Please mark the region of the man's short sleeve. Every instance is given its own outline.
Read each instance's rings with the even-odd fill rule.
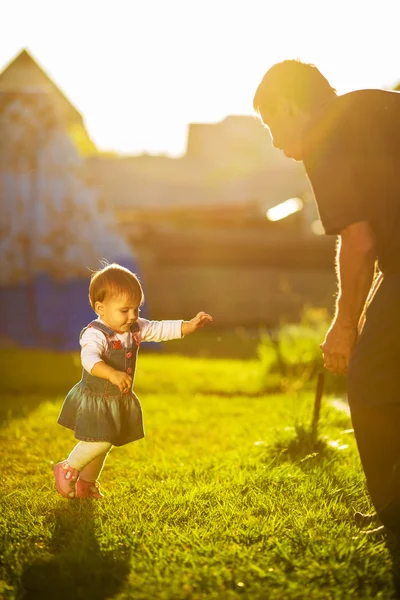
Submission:
[[[314,192],[321,221],[326,233],[330,235],[335,235],[345,228],[353,223],[368,220],[367,207],[367,194],[366,179],[369,174],[369,162],[363,142],[365,133],[358,118],[351,124],[343,123],[323,142],[322,147],[315,149],[315,155],[310,162],[305,161],[306,170]]]

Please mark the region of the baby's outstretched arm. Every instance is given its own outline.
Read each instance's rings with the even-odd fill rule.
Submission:
[[[182,336],[185,336],[194,332],[203,327],[207,324],[213,321],[212,317],[208,314],[204,312],[199,312],[194,318],[189,321],[182,321]]]

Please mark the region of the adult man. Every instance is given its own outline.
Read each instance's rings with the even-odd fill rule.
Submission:
[[[355,434],[371,497],[382,523],[400,539],[400,214],[400,92],[379,90],[360,90],[339,96],[316,67],[292,59],[275,65],[265,74],[254,97],[254,108],[270,131],[275,146],[283,150],[287,156],[303,162],[314,191],[322,223],[327,234],[338,235],[337,261],[338,291],[335,316],[322,347],[326,367],[335,374],[348,372],[348,395]],[[373,290],[376,260],[381,274],[377,291]],[[376,292],[368,308],[364,324],[364,311],[374,291]]]

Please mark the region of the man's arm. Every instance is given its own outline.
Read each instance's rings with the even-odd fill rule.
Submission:
[[[358,336],[358,325],[372,285],[376,258],[375,249],[375,239],[371,227],[366,221],[350,224],[340,232],[340,239],[338,244],[337,257],[338,293],[335,318],[321,347],[324,355],[325,366],[335,374],[346,372],[353,348]]]
[[[375,240],[372,230],[367,222],[361,222],[350,225],[341,232],[337,252],[338,293],[335,320],[344,326],[357,328],[362,313],[372,284],[375,266]]]

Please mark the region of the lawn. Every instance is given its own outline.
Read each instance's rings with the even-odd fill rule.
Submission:
[[[0,599],[122,600],[219,599],[283,600],[306,599],[394,599],[390,555],[384,543],[361,535],[353,523],[354,510],[370,510],[348,415],[331,406],[329,396],[323,399],[319,442],[314,448],[304,431],[312,419],[313,387],[287,386],[285,393],[271,393],[276,387],[276,374],[269,379],[260,360],[228,360],[146,354],[140,357],[136,385],[144,410],[146,439],[112,451],[102,477],[104,501],[68,501],[55,493],[51,464],[65,458],[74,442],[72,433],[55,424],[64,395],[79,373],[77,357],[72,354],[59,355],[15,350],[2,356],[3,388],[1,403],[0,456]],[[18,373],[17,366],[21,359],[28,367]]]

